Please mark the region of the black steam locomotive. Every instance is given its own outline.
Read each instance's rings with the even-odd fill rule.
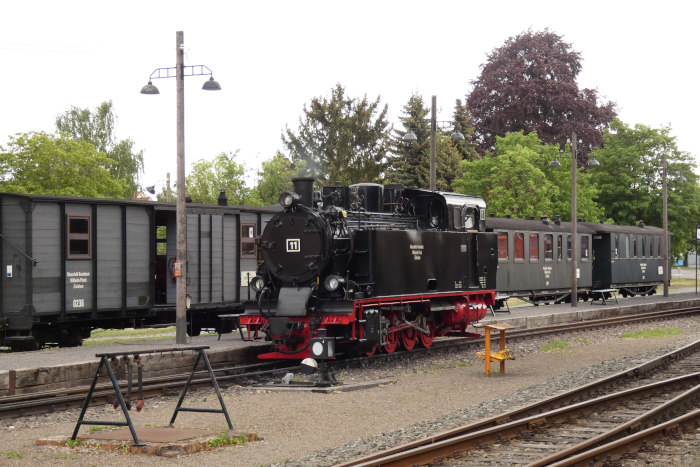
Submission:
[[[428,348],[436,337],[452,332],[465,333],[468,325],[483,318],[495,299],[497,257],[497,234],[485,232],[485,203],[480,197],[366,183],[347,186],[324,187],[322,192],[313,191],[313,178],[294,179],[294,193],[282,193],[280,200],[283,210],[270,220],[258,242],[261,260],[251,287],[257,292],[257,308],[247,310],[239,319],[250,340],[265,334],[274,348],[261,358],[281,358],[332,357],[340,346],[351,352],[372,354],[379,349],[391,353],[400,345],[410,350],[418,343]]]

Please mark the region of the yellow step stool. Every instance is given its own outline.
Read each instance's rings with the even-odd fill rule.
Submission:
[[[490,366],[491,362],[496,362],[500,363],[500,374],[505,374],[505,360],[514,360],[515,356],[511,352],[505,348],[505,333],[507,329],[515,328],[516,326],[504,323],[502,324],[497,324],[479,325],[473,326],[478,328],[483,327],[485,331],[485,352],[477,352],[476,355],[485,360],[485,372],[486,376],[490,376]],[[500,331],[499,352],[491,352],[491,330],[496,330]]]

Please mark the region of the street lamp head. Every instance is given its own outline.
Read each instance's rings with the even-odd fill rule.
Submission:
[[[409,144],[417,141],[417,137],[413,132],[409,131],[402,137],[403,142]]]
[[[687,181],[686,177],[685,177],[681,174],[680,173],[676,180],[682,183]]]
[[[142,87],[142,88],[140,92],[142,94],[151,94],[151,95],[155,94],[159,94],[159,90],[156,86],[151,83],[153,82],[149,80],[148,84]]]
[[[209,80],[205,82],[202,88],[204,90],[214,91],[221,90],[221,87],[219,83],[213,79],[212,75]]]
[[[148,186],[146,187],[146,191],[151,194],[155,194],[155,185],[151,185],[153,186]]]
[[[590,166],[599,166],[600,164],[600,162],[596,159],[593,157],[589,159],[588,164]]]
[[[561,163],[555,157],[549,164],[550,167],[560,167],[561,165]]]
[[[450,139],[454,142],[462,141],[465,139],[464,135],[460,132],[459,131],[455,131],[451,136]]]

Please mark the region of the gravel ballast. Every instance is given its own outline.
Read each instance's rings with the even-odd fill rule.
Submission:
[[[517,359],[506,363],[506,375],[500,375],[497,370],[485,378],[483,360],[476,358],[473,351],[414,358],[400,362],[340,371],[336,376],[345,383],[390,379],[393,383],[358,391],[327,394],[269,391],[237,386],[224,389],[223,394],[235,428],[257,433],[264,440],[171,459],[92,450],[87,448],[34,446],[37,439],[60,435],[70,436],[80,413],[75,409],[44,415],[0,421],[0,465],[166,465],[230,465],[255,466],[275,464],[288,465],[332,465],[345,460],[451,428],[523,405],[619,371],[700,339],[700,317],[623,326],[607,329],[508,343]],[[167,425],[177,400],[175,396],[147,400],[143,412],[130,412],[136,426]],[[181,413],[175,423],[181,427],[225,430],[226,424],[221,414]],[[621,338],[623,332],[673,327],[683,333],[660,338]],[[216,407],[218,402],[212,389],[189,392],[186,405]],[[110,405],[90,408],[87,419],[117,420],[121,417]],[[543,346],[553,340],[568,343],[562,350],[544,352]]]

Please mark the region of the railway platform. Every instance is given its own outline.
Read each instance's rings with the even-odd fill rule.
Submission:
[[[134,341],[127,344],[115,344],[95,345],[72,348],[53,348],[30,352],[0,353],[0,396],[58,389],[80,385],[89,386],[98,364],[95,355],[101,353],[109,353],[173,346],[174,337],[160,341]],[[684,306],[700,305],[700,295],[696,295],[694,289],[682,289],[665,298],[661,293],[648,297],[619,298],[619,303],[579,302],[575,308],[569,303],[535,306],[526,303],[510,305],[510,313],[496,311],[494,317],[489,313],[479,324],[509,324],[521,329],[534,328],[568,322],[581,321]],[[221,336],[215,333],[205,334],[189,339],[186,346],[199,345],[209,346],[208,356],[213,366],[218,364],[248,361],[260,353],[268,351],[269,345],[264,340],[243,342],[235,331]],[[144,363],[144,370],[155,376],[171,374],[177,368],[183,368],[188,372],[193,356],[182,354],[155,356]]]

